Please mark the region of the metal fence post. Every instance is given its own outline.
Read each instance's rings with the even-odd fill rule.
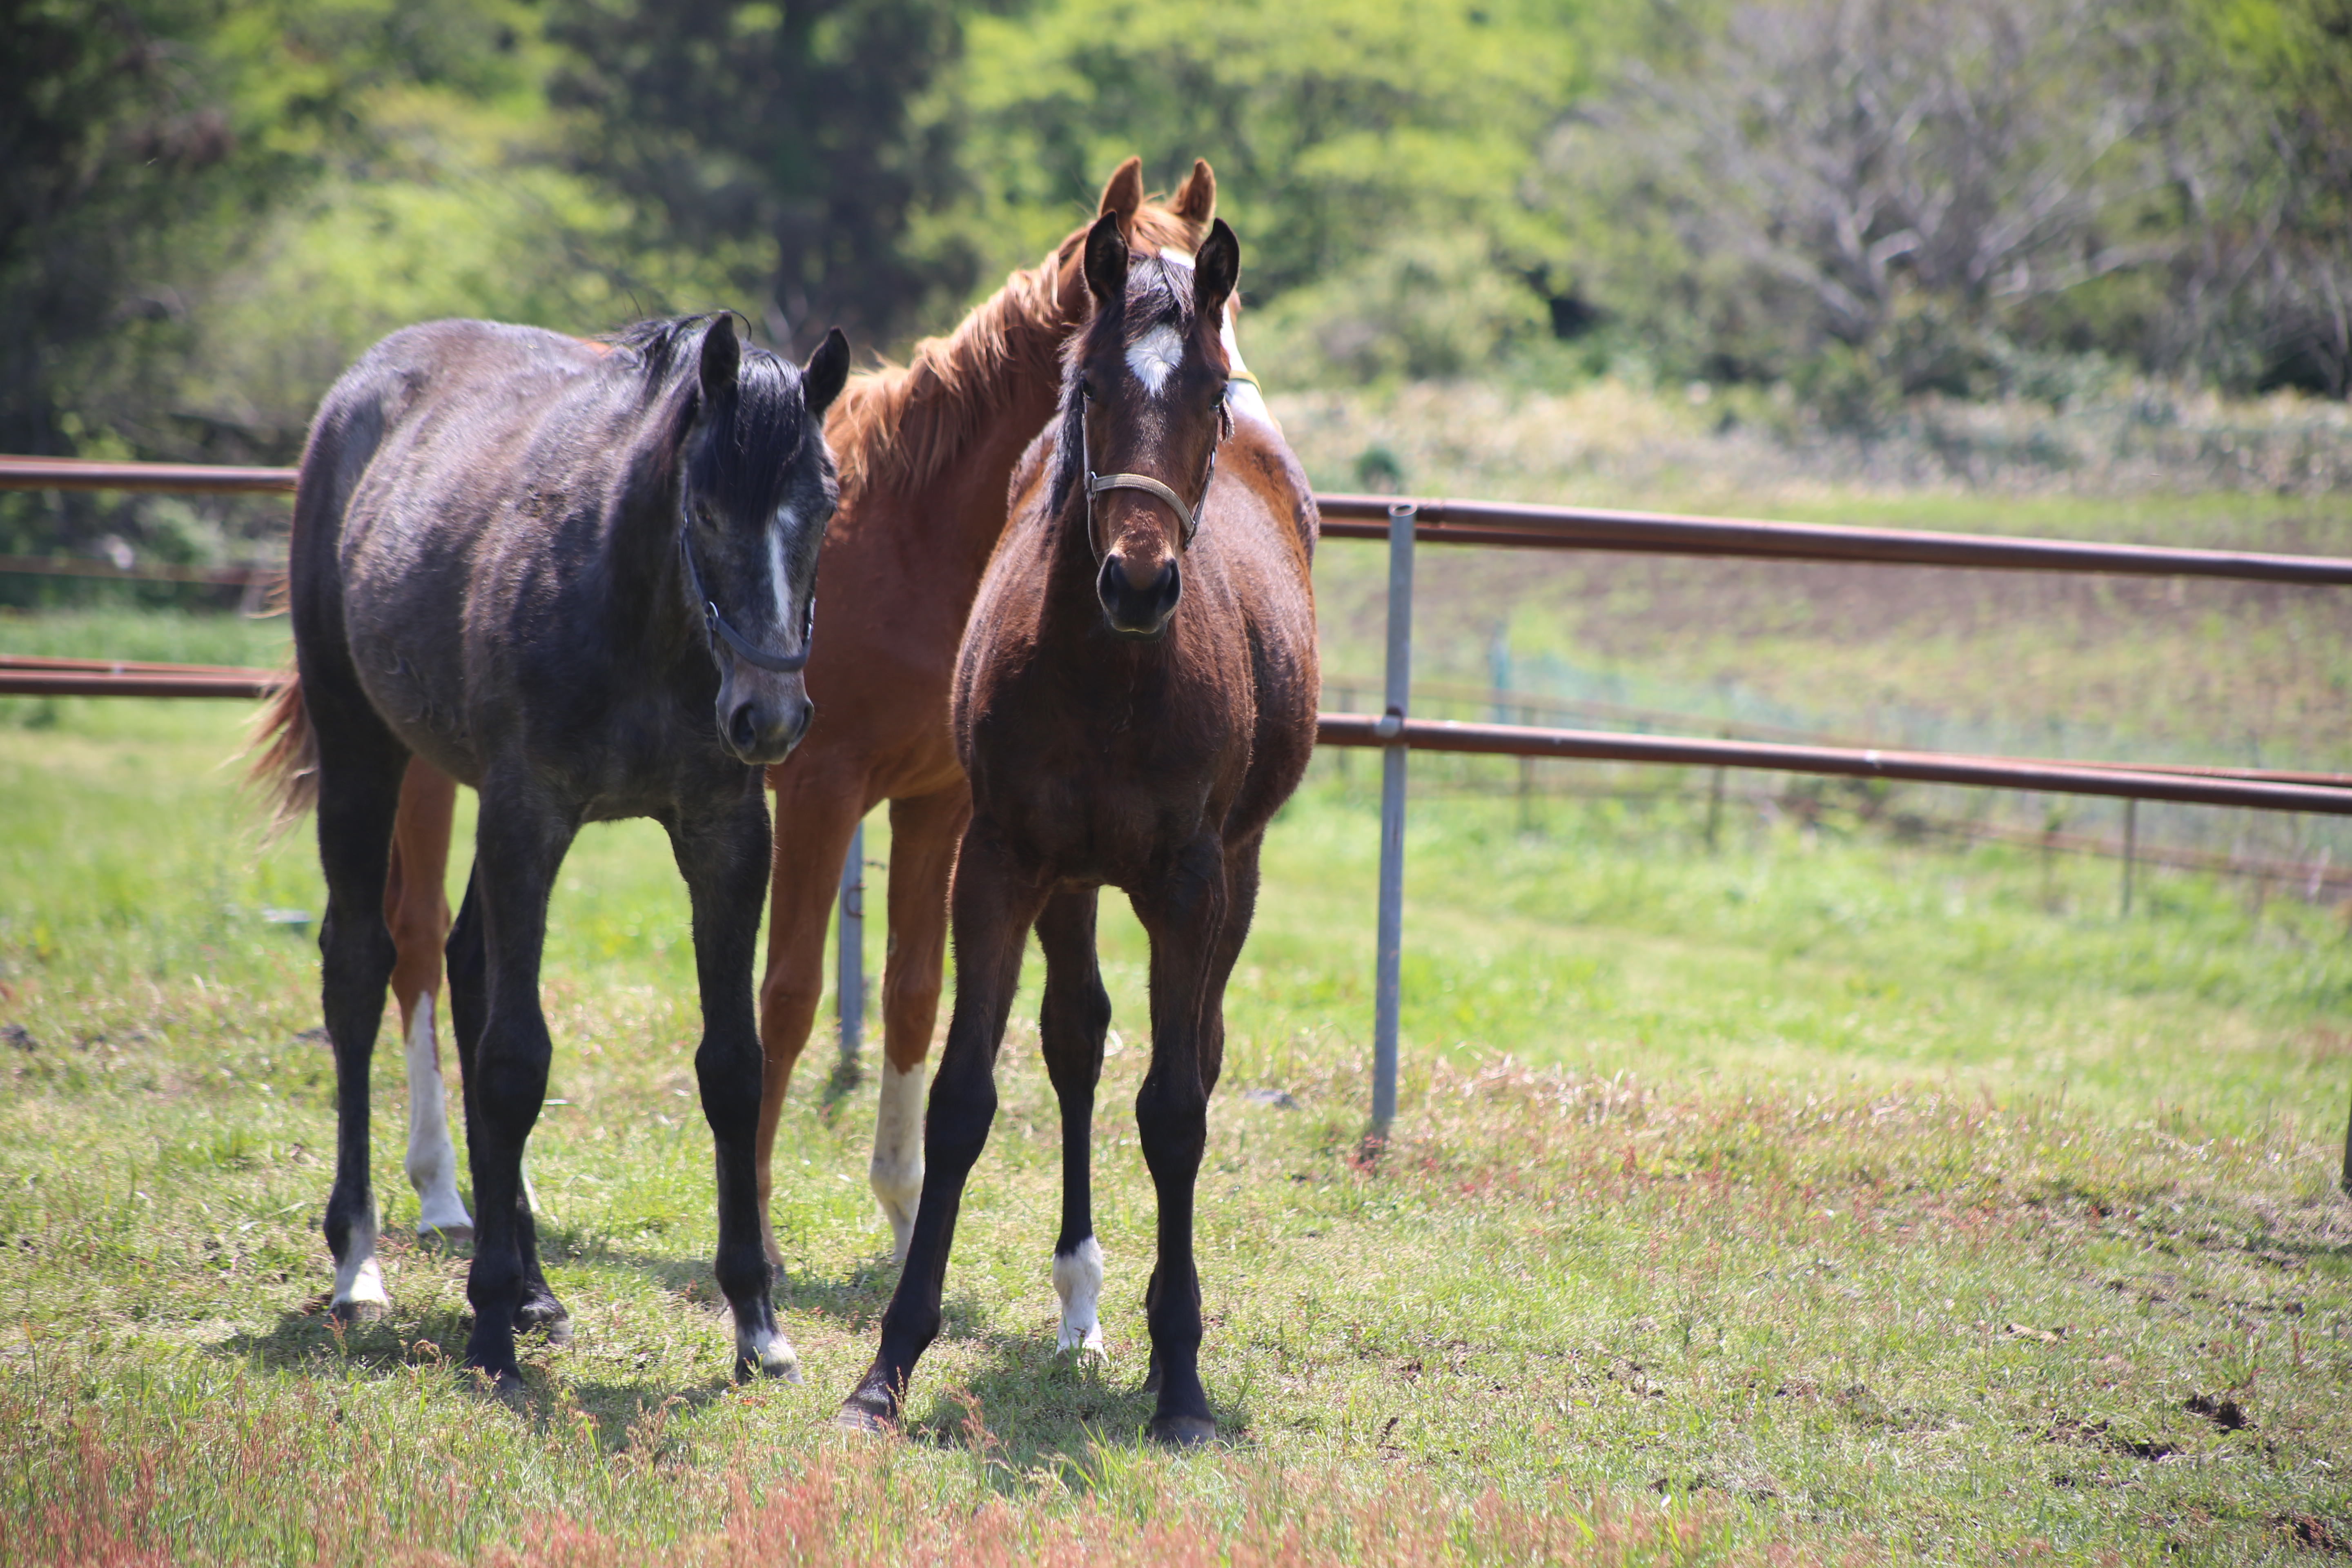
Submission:
[[[2132,910],[2137,842],[2137,799],[2126,798],[2124,808],[2124,835],[2121,876],[2121,918],[2128,919]]]
[[[1404,816],[1407,760],[1403,732],[1411,679],[1412,600],[1416,505],[1408,501],[1390,505],[1390,571],[1387,612],[1386,704],[1375,731],[1384,741],[1377,943],[1371,1130],[1374,1139],[1384,1138],[1395,1114],[1397,1097]]]
[[[839,1022],[840,1070],[845,1075],[855,1075],[862,1039],[864,1002],[863,953],[863,820],[855,827],[840,878],[836,965],[836,1005]]]

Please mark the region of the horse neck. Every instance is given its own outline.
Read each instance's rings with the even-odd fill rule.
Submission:
[[[1051,258],[1038,268],[1016,275],[946,337],[919,343],[911,363],[854,379],[828,426],[841,460],[845,510],[899,500],[909,514],[901,525],[941,531],[972,547],[974,580],[1004,524],[1003,496],[1018,456],[1056,406],[1061,374],[1059,349],[1074,321],[1061,307],[1057,263]]]
[[[606,541],[607,595],[614,613],[615,636],[635,643],[641,654],[665,663],[692,650],[701,627],[691,608],[679,547],[678,489],[686,458],[682,450],[666,458],[660,453],[676,410],[656,410],[647,422],[650,437],[618,478]]]

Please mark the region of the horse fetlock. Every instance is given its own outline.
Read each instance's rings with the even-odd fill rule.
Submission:
[[[892,1228],[894,1261],[904,1263],[918,1210],[925,1170],[923,1114],[924,1076],[920,1066],[902,1069],[886,1061],[882,1069],[875,1145],[869,1167],[869,1183],[881,1211]]]
[[[417,1227],[420,1237],[458,1241],[471,1239],[474,1223],[456,1186],[457,1158],[448,1128],[444,1086],[434,1034],[434,997],[428,994],[420,999],[405,1046],[410,1118],[405,1172],[421,1202]]]
[[[737,1382],[749,1382],[758,1377],[775,1378],[798,1384],[802,1380],[799,1354],[781,1332],[767,1304],[762,1300],[752,1313],[739,1308],[736,1313],[736,1357],[734,1373]]]
[[[924,1169],[919,1157],[910,1172],[887,1172],[877,1167],[870,1171],[870,1183],[878,1205],[892,1232],[892,1256],[894,1264],[903,1265],[908,1253],[919,1212]]]
[[[465,1368],[485,1373],[500,1391],[520,1385],[520,1369],[515,1355],[513,1330],[508,1321],[487,1319],[478,1313],[476,1325],[469,1338],[462,1364]]]
[[[1082,1359],[1102,1359],[1106,1352],[1097,1312],[1104,1277],[1104,1258],[1097,1239],[1090,1235],[1068,1253],[1057,1253],[1052,1264],[1053,1281],[1063,1308],[1057,1340],[1058,1353],[1076,1353]]]
[[[391,1304],[376,1256],[377,1224],[373,1202],[366,1202],[344,1222],[341,1246],[333,1248],[338,1265],[330,1308],[336,1320],[347,1322],[388,1312]],[[334,1222],[330,1220],[331,1247]]]

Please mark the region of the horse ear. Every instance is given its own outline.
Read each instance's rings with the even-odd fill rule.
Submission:
[[[713,319],[702,340],[699,364],[699,381],[706,406],[712,405],[735,389],[740,369],[740,353],[731,317],[722,314]]]
[[[1131,156],[1118,166],[1105,185],[1098,207],[1098,216],[1117,215],[1123,234],[1130,228],[1144,198],[1139,157]]]
[[[821,416],[841,393],[849,374],[849,348],[845,335],[837,326],[832,327],[803,368],[803,393],[805,405],[811,416]]]
[[[1209,320],[1220,320],[1226,301],[1237,283],[1240,260],[1237,236],[1223,219],[1213,220],[1211,232],[1195,259],[1195,314]]]
[[[1100,308],[1112,308],[1124,303],[1129,261],[1128,245],[1118,215],[1108,212],[1099,217],[1089,232],[1086,246],[1085,270],[1088,284]]]
[[[1196,159],[1190,176],[1173,198],[1171,209],[1177,216],[1196,224],[1206,225],[1215,214],[1215,182],[1212,167],[1206,160]]]

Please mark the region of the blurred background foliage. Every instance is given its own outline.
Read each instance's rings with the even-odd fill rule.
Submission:
[[[2352,0],[1297,0],[1284,7],[1139,0],[0,0],[0,451],[289,462],[324,386],[368,342],[407,321],[462,312],[597,332],[645,313],[732,305],[788,347],[842,321],[866,353],[899,351],[1087,216],[1107,170],[1131,151],[1164,183],[1205,154],[1245,246],[1253,357],[1294,387],[1465,378],[1565,388],[1592,377],[1754,387],[1831,427],[1867,434],[1918,395],[2066,401],[2122,374],[2154,374],[2234,395],[2286,386],[2340,400],[2352,384]],[[117,548],[184,561],[236,550],[241,513],[157,499],[0,495],[0,552]]]

